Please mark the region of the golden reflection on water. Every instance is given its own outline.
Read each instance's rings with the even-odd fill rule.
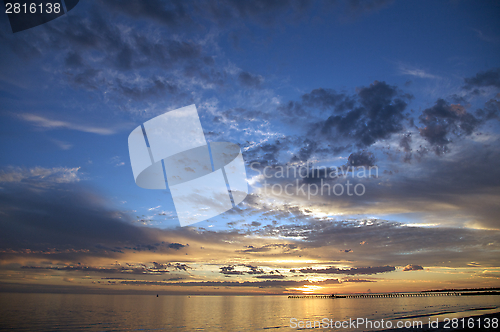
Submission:
[[[324,318],[339,320],[361,317],[371,319],[392,319],[412,315],[454,310],[457,311],[486,306],[500,306],[500,296],[450,297],[347,299],[289,299],[285,296],[189,296],[120,295],[50,294],[24,294],[0,293],[0,321],[5,328],[16,328],[22,331],[70,330],[104,331],[113,330],[117,331],[141,329],[145,330],[210,331],[252,331],[279,326],[284,330],[290,330],[290,318],[302,320],[320,320]]]

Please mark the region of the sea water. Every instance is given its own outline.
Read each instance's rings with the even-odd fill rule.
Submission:
[[[16,329],[22,331],[149,331],[157,330],[170,331],[261,331],[267,330],[286,331],[297,330],[293,322],[322,321],[341,322],[360,318],[375,321],[419,320],[425,324],[436,317],[464,317],[486,313],[500,311],[500,295],[480,296],[407,297],[393,298],[337,299],[320,298],[290,299],[285,296],[210,296],[126,295],[58,294],[0,293],[0,329]],[[338,329],[343,331],[368,330],[365,328],[353,329],[352,326]],[[316,330],[330,330],[316,326]]]

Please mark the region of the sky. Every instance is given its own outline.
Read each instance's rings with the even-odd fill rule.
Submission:
[[[0,291],[101,293],[224,294],[316,294],[409,291],[451,288],[500,287],[500,20],[500,4],[495,1],[398,1],[374,0],[302,1],[298,0],[144,1],[98,0],[80,3],[64,16],[27,30],[13,33],[6,14],[0,15]],[[234,142],[242,148],[250,194],[236,207],[220,215],[182,228],[169,190],[146,190],[135,185],[126,139],[132,130],[151,118],[191,104],[196,105],[207,142]]]

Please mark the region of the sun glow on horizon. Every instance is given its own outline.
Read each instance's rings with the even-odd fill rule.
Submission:
[[[296,288],[291,288],[291,290],[299,291],[303,293],[304,294],[312,294],[321,293],[320,291],[324,289],[324,287],[315,285],[304,285],[304,286]]]

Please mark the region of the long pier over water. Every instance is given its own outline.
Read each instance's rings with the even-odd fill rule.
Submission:
[[[363,294],[341,295],[291,295],[287,298],[333,298],[331,299],[340,298],[383,298],[406,297],[420,297],[443,296],[457,296],[468,295],[470,294],[459,292],[441,292],[439,293],[424,292],[420,293],[397,293],[375,294]]]

